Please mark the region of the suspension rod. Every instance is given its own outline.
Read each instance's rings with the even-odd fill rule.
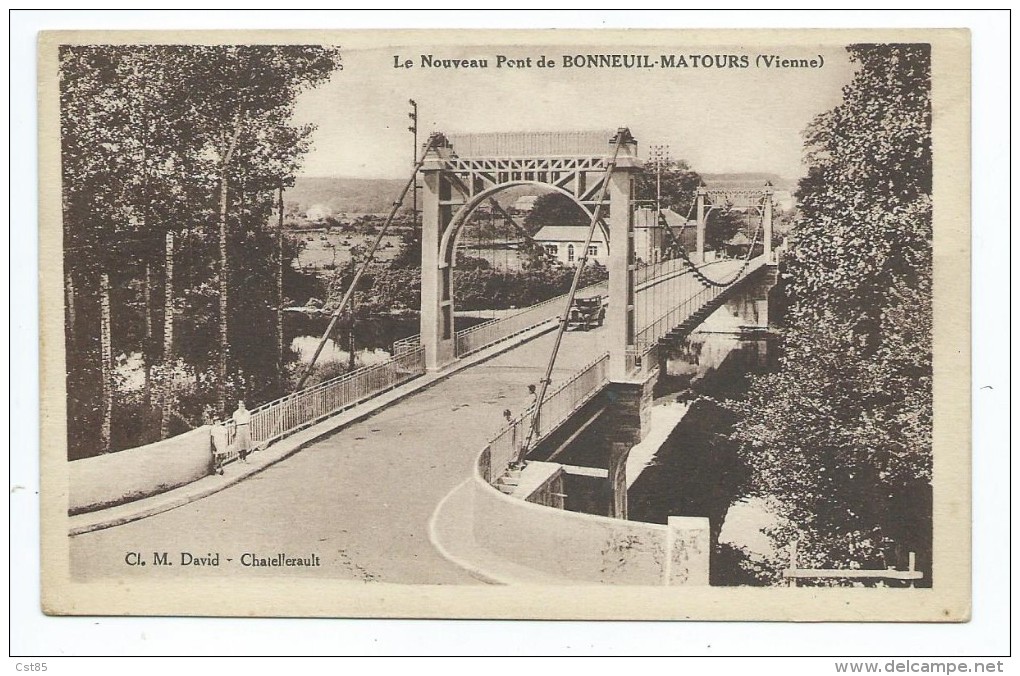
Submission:
[[[602,209],[608,190],[612,174],[617,164],[619,152],[624,141],[624,133],[618,132],[612,158],[606,169],[605,177],[595,209],[592,214],[585,244],[583,249],[584,253],[577,266],[560,320],[551,354],[536,399],[534,412],[528,434],[514,463],[518,468],[523,463],[538,432],[541,410],[561,343],[569,321],[569,315],[588,256],[595,229],[600,218]],[[619,274],[630,274],[629,270],[624,270]],[[625,242],[617,245],[626,246]]]
[[[332,312],[330,322],[323,333],[316,349],[302,376],[293,391],[302,389],[310,374],[341,314],[351,298],[360,280],[372,261],[385,235],[406,195],[415,181],[418,172],[424,163],[426,155],[433,145],[436,137],[431,137],[423,150],[421,158],[415,163],[410,177],[394,202],[387,218],[365,258],[362,262],[337,308]]]

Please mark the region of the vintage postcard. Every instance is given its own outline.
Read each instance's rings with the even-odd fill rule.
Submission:
[[[967,30],[48,32],[39,39],[43,606],[47,614],[452,618],[965,621],[970,617],[969,200],[970,39]]]

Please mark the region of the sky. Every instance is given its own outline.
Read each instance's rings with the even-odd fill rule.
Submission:
[[[455,133],[613,129],[626,125],[638,140],[640,156],[647,157],[650,144],[669,144],[671,157],[685,160],[699,173],[755,171],[776,173],[792,180],[804,174],[802,132],[816,115],[836,105],[853,72],[842,46],[755,47],[751,45],[683,48],[600,46],[461,46],[420,44],[413,46],[342,50],[344,67],[326,83],[301,95],[296,105],[295,121],[318,126],[300,175],[377,178],[406,178],[412,163],[412,135],[407,129],[410,98],[418,102],[420,144],[433,130]],[[750,68],[714,68],[586,69],[561,67],[563,54],[638,53],[657,59],[663,54],[748,55]],[[755,68],[757,54],[777,54],[785,58],[824,58],[824,67],[814,69]],[[445,59],[474,58],[489,60],[486,70],[422,68],[422,53]],[[533,68],[495,68],[498,54],[514,58],[532,57]],[[533,67],[541,54],[550,55],[557,64],[553,69]],[[394,68],[395,61],[412,60],[412,68]]]

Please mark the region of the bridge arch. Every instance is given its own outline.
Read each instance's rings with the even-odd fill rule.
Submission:
[[[452,267],[456,267],[456,247],[461,233],[473,214],[482,203],[509,189],[525,186],[533,186],[563,195],[568,199],[590,218],[592,211],[570,191],[550,183],[533,180],[517,180],[501,184],[497,184],[482,191],[471,198],[457,211],[444,231],[440,244],[440,260]],[[600,218],[597,223],[606,243],[607,251],[611,246],[609,231],[604,220]]]

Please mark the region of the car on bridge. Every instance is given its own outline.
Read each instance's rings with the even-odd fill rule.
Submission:
[[[575,298],[571,306],[568,318],[567,329],[574,328],[582,328],[587,331],[593,328],[602,326],[604,322],[606,311],[601,295],[584,298]]]

